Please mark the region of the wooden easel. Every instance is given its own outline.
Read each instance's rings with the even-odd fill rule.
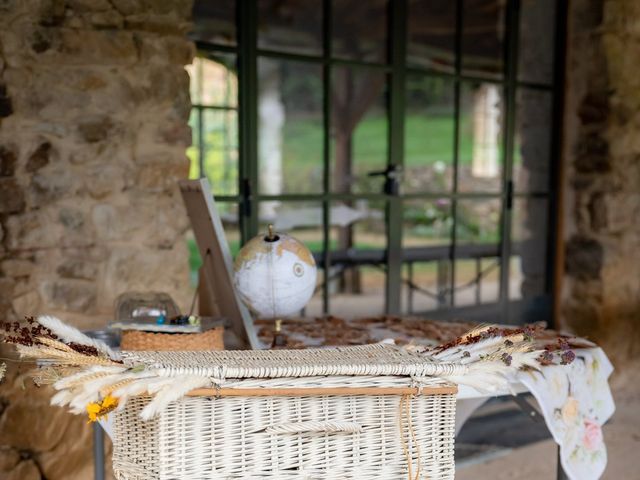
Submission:
[[[225,329],[225,344],[227,348],[246,348],[257,349],[263,347],[257,336],[250,313],[241,301],[234,287],[232,259],[221,220],[218,214],[208,180],[203,178],[198,180],[181,180],[179,185],[203,263],[199,273],[198,295],[199,299],[199,315],[210,316],[224,319],[230,324],[230,328]]]

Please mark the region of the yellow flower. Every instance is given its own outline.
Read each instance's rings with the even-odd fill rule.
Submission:
[[[95,422],[105,417],[118,406],[118,399],[109,395],[108,395],[100,402],[95,402],[89,403],[86,407],[87,413],[89,418],[89,422]]]
[[[113,410],[118,405],[118,401],[117,398],[110,396],[112,395],[108,395],[103,399],[102,406],[103,408]]]
[[[579,404],[577,400],[573,397],[569,397],[565,403],[562,408],[561,413],[563,419],[566,425],[571,422],[576,418],[578,414]]]

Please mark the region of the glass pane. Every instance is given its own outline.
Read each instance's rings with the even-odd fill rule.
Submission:
[[[464,256],[465,246],[482,245],[496,247],[499,242],[501,210],[501,200],[497,198],[485,200],[458,200],[457,205],[456,220],[457,256]]]
[[[322,206],[320,202],[299,202],[277,201],[261,201],[259,207],[260,231],[266,232],[269,224],[273,224],[276,231],[289,234],[301,241],[315,254],[321,255],[323,242],[322,217]]]
[[[553,68],[555,45],[555,30],[556,0],[521,0],[520,9],[520,20],[519,61],[518,70],[520,80],[525,81],[550,84],[553,79]]]
[[[448,247],[451,242],[451,230],[453,223],[450,199],[443,198],[434,201],[428,200],[413,200],[404,202],[403,211],[403,229],[402,246],[413,260],[438,260],[442,257],[448,259]],[[441,247],[447,247],[446,252]]]
[[[370,174],[385,169],[387,164],[387,139],[388,123],[385,98],[386,78],[385,74],[380,72],[346,67],[336,67],[334,71],[332,86],[332,129],[331,133],[332,143],[332,187],[334,191],[342,193],[349,192],[381,192],[384,181],[383,176],[370,176]]]
[[[189,179],[197,179],[201,177],[200,166],[200,128],[200,116],[201,114],[198,108],[192,108],[190,113],[189,124],[191,131],[192,141],[186,152],[190,162]]]
[[[513,255],[511,263],[509,294],[511,299],[531,298],[545,293],[545,279],[547,263],[548,205],[548,199],[530,198],[516,198],[514,202],[512,228]]]
[[[456,282],[456,288],[454,300],[455,306],[463,306],[478,305],[488,303],[494,303],[498,301],[500,292],[499,285],[499,258],[495,257],[484,258],[481,256],[473,258],[456,260],[455,264]]]
[[[333,0],[333,56],[346,59],[381,63],[385,63],[387,58],[387,21],[388,0]]]
[[[413,262],[403,265],[403,277],[404,281],[402,287],[402,311],[406,314],[412,314],[435,310],[448,305],[450,282],[447,272],[449,269],[449,259],[444,261],[422,262]]]
[[[190,36],[193,40],[208,43],[226,45],[236,45],[236,0],[195,0],[193,8],[193,25]]]
[[[457,237],[455,271],[455,305],[459,306],[490,302],[497,300],[499,291],[499,269],[498,262],[500,234],[501,200],[497,198],[486,200],[460,200],[457,204],[457,216],[456,229]]]
[[[505,38],[504,24],[505,26],[506,1],[494,0],[463,0],[464,7],[462,38],[462,68],[465,74],[495,77],[503,76],[503,50]]]
[[[307,0],[303,2],[295,0],[259,0],[258,5],[258,48],[290,52],[293,53],[318,55],[322,54],[322,33],[323,17],[322,0]]]
[[[410,0],[408,7],[408,34],[407,59],[410,66],[451,73],[454,73],[455,57],[456,2],[449,0]]]
[[[552,96],[550,92],[526,89],[522,88],[518,90],[516,98],[516,129],[513,176],[515,191],[520,192],[545,192],[549,189],[550,159],[552,114]]]
[[[405,280],[403,287],[403,298],[405,302],[405,311],[409,313],[431,310],[448,304],[450,285],[450,261],[451,235],[453,220],[451,214],[451,201],[446,198],[433,201],[419,200],[405,201],[403,208],[403,248],[405,259],[411,263],[404,265],[403,276]]]
[[[405,172],[403,176],[402,188],[404,193],[450,191],[452,187],[455,126],[454,101],[454,81],[446,79],[414,75],[407,78],[405,130]]]
[[[382,314],[385,306],[385,277],[383,265],[387,243],[384,207],[384,202],[370,202],[362,199],[356,202],[334,202],[331,207],[331,230],[330,243],[332,251],[331,256],[332,265],[330,274],[331,314],[351,318]]]
[[[346,255],[350,254],[345,250],[381,251],[385,249],[387,244],[384,202],[380,201],[370,201],[362,199],[353,202],[336,202],[331,205],[331,249]]]
[[[193,64],[185,66],[190,77],[190,92],[192,104],[222,107],[237,107],[238,88],[235,55],[224,53],[211,54],[206,58],[201,56],[194,58]]]
[[[323,189],[323,126],[322,103],[322,73],[320,65],[261,58],[259,62],[259,96],[258,100],[259,118],[258,132],[259,140],[259,189],[262,194],[300,193],[321,193]]]
[[[238,194],[238,148],[237,115],[236,110],[213,110],[207,109],[202,111],[202,140],[195,148],[202,149],[203,161],[203,170],[202,174],[208,178],[214,196]]]
[[[501,190],[501,182],[503,155],[503,126],[504,106],[502,90],[499,85],[488,83],[463,84],[461,95],[459,136],[459,161],[458,182],[459,190],[463,192],[496,192]]]
[[[225,234],[231,253],[234,258],[240,248],[241,240],[239,220],[239,205],[236,203],[216,202],[216,207],[221,218]]]

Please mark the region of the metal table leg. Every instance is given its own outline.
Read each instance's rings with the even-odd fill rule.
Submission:
[[[514,402],[534,421],[539,422],[544,422],[544,420],[541,413],[527,401],[522,395],[517,395],[513,397]],[[561,447],[557,446],[557,461],[556,480],[569,480],[561,465],[560,452],[560,448]]]
[[[569,478],[564,471],[562,466],[561,463],[560,451],[560,447],[558,445],[557,450],[557,472],[556,476],[557,480],[569,480]]]
[[[93,425],[93,433],[94,477],[95,480],[105,480],[105,466],[104,443],[104,432],[99,423],[95,422]]]

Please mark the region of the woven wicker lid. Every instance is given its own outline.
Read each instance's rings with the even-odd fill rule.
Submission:
[[[164,369],[170,374],[204,373],[220,378],[264,378],[357,375],[429,376],[459,373],[460,365],[436,363],[431,361],[423,355],[393,345],[383,344],[372,345],[296,350],[236,350],[197,352],[151,352],[145,351],[123,352],[123,357],[126,364],[131,366],[143,364],[150,367]]]

